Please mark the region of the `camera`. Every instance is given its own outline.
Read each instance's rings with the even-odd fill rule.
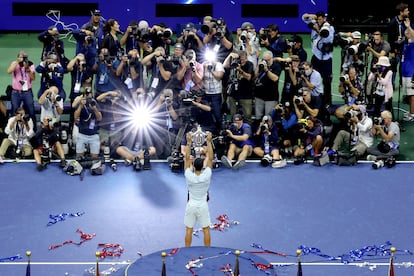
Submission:
[[[150,34],[148,29],[140,29],[142,30],[138,30],[138,40],[142,42],[149,42],[150,40]]]
[[[349,75],[348,74],[344,74],[346,75],[340,76],[339,81],[343,83],[344,82],[345,82],[349,80]]]
[[[129,64],[130,66],[134,66],[138,64],[139,62],[139,58],[137,57],[133,57],[132,55],[128,55]]]
[[[23,114],[25,115],[21,116],[19,121],[29,122],[28,121],[30,120],[30,115],[28,114]]]
[[[358,45],[351,45],[347,50],[348,54],[350,55],[354,55],[358,53],[359,49]]]
[[[104,57],[104,61],[107,63],[112,63],[114,59],[112,59],[114,58],[108,55],[109,54],[104,54],[103,57]]]
[[[330,34],[330,24],[328,22],[324,22],[326,23],[323,23],[319,31],[320,36],[323,38],[325,38],[329,36]]]
[[[89,47],[90,46],[93,44],[94,40],[95,39],[91,36],[85,36],[85,41]]]
[[[170,163],[170,167],[171,171],[175,173],[179,173],[183,171],[184,167],[184,160],[183,156],[179,151],[175,150],[174,150],[168,160]]]
[[[282,68],[287,68],[291,66],[291,62],[281,61],[279,62]]]
[[[270,29],[268,28],[264,28],[263,30],[263,34],[260,34],[260,40],[266,40],[268,38]]]
[[[158,37],[169,38],[171,37],[173,33],[171,29],[170,28],[166,28],[166,29],[158,31],[157,34]]]
[[[260,164],[264,167],[265,167],[269,166],[272,162],[272,156],[268,154],[267,154],[261,159]]]
[[[46,165],[49,164],[52,157],[52,152],[50,148],[49,137],[46,133],[43,133],[42,136],[42,146],[41,161],[42,165]]]
[[[296,98],[295,96],[294,102],[297,104],[302,104],[303,102],[303,96],[297,96]]]
[[[341,32],[340,32],[336,34],[335,33],[334,38],[333,45],[341,47],[343,49],[344,49],[352,44],[353,40],[353,38],[352,37],[344,36],[347,35]]]
[[[287,50],[289,50],[293,48],[296,43],[296,42],[291,41],[287,40],[286,41],[286,46]]]
[[[242,41],[246,41],[246,40],[248,37],[248,32],[245,30],[243,30],[240,36],[240,40]]]
[[[357,117],[359,115],[359,111],[357,111],[352,109],[350,110],[349,110],[344,114],[345,118],[350,119],[354,117]]]
[[[50,98],[52,101],[57,101],[57,102],[61,100],[62,98],[59,94],[51,93]]]
[[[385,158],[384,165],[387,166],[389,168],[391,168],[395,166],[396,164],[396,160],[394,156],[392,156],[388,157],[386,160]]]
[[[92,107],[95,106],[96,106],[96,101],[92,98],[91,97],[87,97],[86,100],[86,104]]]
[[[190,60],[189,63],[190,68],[191,66],[192,71],[195,71],[196,67],[196,62],[194,60]]]
[[[373,120],[374,125],[382,125],[383,123],[383,121],[381,117],[375,117]]]
[[[379,160],[375,161],[372,165],[373,170],[374,169],[378,169],[384,166],[384,160]]]
[[[140,33],[137,25],[133,25],[129,26],[131,27],[131,34],[136,37],[139,36],[139,32]]]
[[[261,60],[263,61],[260,61],[258,65],[259,71],[263,71],[265,67],[266,67],[268,66],[266,61],[265,60]]]
[[[238,58],[232,58],[231,60],[230,67],[234,69],[238,67],[240,64],[240,59]]]

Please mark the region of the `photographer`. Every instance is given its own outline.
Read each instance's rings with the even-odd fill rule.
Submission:
[[[264,115],[253,137],[254,143],[253,153],[261,159],[261,165],[265,167],[271,164],[272,168],[280,168],[286,166],[287,163],[286,160],[282,159],[280,155],[279,148],[280,148],[279,141],[278,129],[274,124],[272,118],[268,115]]]
[[[355,104],[360,104],[364,102],[364,97],[362,80],[357,74],[355,67],[352,66],[348,68],[348,74],[342,75],[339,80],[339,84],[338,91],[341,94],[345,104],[337,108],[334,113],[336,117],[340,120],[345,119],[345,114],[348,110],[350,106],[351,107]]]
[[[56,54],[51,52],[46,55],[44,60],[37,66],[35,70],[41,75],[40,86],[37,95],[38,100],[46,89],[52,86],[56,86],[59,90],[59,94],[65,102],[66,98],[66,93],[64,89],[63,83],[64,75],[65,71],[61,64],[58,62],[58,58]]]
[[[230,128],[231,129],[226,129],[226,134],[230,140],[230,143],[227,150],[227,155],[223,155],[221,158],[221,161],[225,167],[234,169],[236,170],[244,166],[247,158],[252,154],[254,143],[252,139],[252,132],[251,125],[244,122],[241,114],[234,114],[233,117],[233,123]],[[233,166],[233,161],[236,157],[237,159]]]
[[[0,146],[2,142],[7,136],[5,133],[5,127],[6,129],[8,119],[7,108],[3,101],[5,100],[4,97],[6,96],[0,96]]]
[[[385,109],[389,111],[393,114],[392,98],[394,90],[392,84],[392,75],[393,75],[388,57],[382,55],[378,60],[378,61],[375,65],[371,70],[368,76],[368,80],[374,84],[374,90],[373,94],[374,98],[374,108],[373,117],[379,117],[381,110],[383,104],[385,104]]]
[[[303,47],[303,41],[302,37],[298,35],[294,35],[294,36],[286,41],[287,43],[287,52],[289,57],[291,57],[294,55],[296,55],[299,59],[300,62],[307,61],[308,55],[308,54],[304,48]]]
[[[323,95],[324,105],[332,105],[332,97],[331,88],[333,68],[333,44],[335,32],[334,27],[328,23],[325,12],[320,11],[315,14],[304,13],[302,17],[303,22],[311,29],[312,54],[311,63],[313,68],[320,73],[323,81],[323,92],[319,92]]]
[[[121,132],[122,130],[123,116],[121,115],[125,109],[123,107],[129,103],[129,100],[118,89],[113,91],[109,91],[98,94],[96,94],[96,100],[99,106],[99,109],[102,115],[102,119],[99,123],[99,133],[101,148],[102,150],[106,142],[112,149],[112,144],[117,141],[122,141]]]
[[[258,38],[253,24],[249,22],[244,22],[239,29],[237,28],[236,36],[236,40],[233,47],[236,51],[243,50],[247,52],[247,59],[252,62],[255,68],[258,64],[258,60],[261,50],[259,42],[259,38]]]
[[[347,43],[341,50],[341,74],[343,75],[347,74],[351,66],[355,68],[358,76],[362,78],[365,72],[366,55],[366,51],[367,42],[361,43],[361,33],[358,31],[353,31],[355,32],[342,33],[341,40]]]
[[[204,70],[204,66],[196,60],[196,54],[194,50],[189,49],[184,52],[185,60],[185,71],[184,75],[182,79],[182,89],[191,94],[193,92],[197,91],[204,90],[203,83]]]
[[[372,134],[379,137],[381,141],[377,144],[370,147],[367,150],[368,153],[367,158],[368,161],[374,161],[382,159],[387,159],[388,157],[392,157],[397,158],[399,154],[400,134],[400,129],[397,123],[392,121],[393,119],[391,112],[387,110],[381,111],[381,117],[374,120],[374,125],[372,129]]]
[[[322,98],[319,96],[313,96],[308,88],[302,88],[299,90],[299,94],[298,96],[294,96],[293,104],[294,110],[298,119],[298,120],[306,118],[306,117],[321,118],[321,113],[320,111],[322,107]]]
[[[139,50],[141,49],[139,42],[140,40],[140,33],[141,33],[139,29],[138,22],[135,20],[131,20],[128,26],[120,40],[120,42],[121,46],[125,46],[126,52],[128,52],[134,49]]]
[[[179,116],[178,111],[180,107],[180,103],[178,99],[178,95],[174,95],[173,91],[170,89],[164,89],[158,96],[156,100],[156,105],[154,109],[157,115],[156,120],[157,125],[155,127],[156,131],[156,135],[164,139],[157,139],[154,141],[154,145],[159,158],[161,159],[169,157],[171,155],[172,149],[175,145],[177,135],[181,126],[179,120]]]
[[[54,127],[55,123],[54,123],[52,118],[46,115],[41,122],[41,129],[37,132],[32,140],[33,152],[34,158],[36,162],[38,171],[44,170],[51,161],[52,153],[57,153],[60,159],[60,167],[64,168],[66,164],[65,156],[63,148],[60,142],[60,136],[58,130]]]
[[[118,34],[120,34],[120,26],[119,22],[115,19],[111,19],[106,20],[104,27],[103,26],[104,35],[103,39],[100,44],[99,46],[99,50],[103,48],[107,48],[109,52],[109,56],[113,57],[111,58],[116,58],[121,57],[124,52],[123,48],[122,47],[118,38]]]
[[[280,34],[278,25],[274,24],[270,24],[265,28],[261,28],[259,31],[260,42],[260,46],[263,47],[272,52],[274,57],[283,57],[283,54],[287,52],[287,43],[285,38]]]
[[[401,61],[401,66],[402,88],[408,101],[409,108],[408,112],[404,114],[403,121],[410,122],[414,121],[414,31],[410,24],[410,20],[406,20],[405,23],[407,27],[405,32],[405,36],[408,41],[404,46],[402,53],[405,59]]]
[[[92,158],[98,158],[100,151],[100,141],[98,133],[98,124],[102,119],[102,115],[98,108],[96,101],[92,98],[91,93],[85,93],[80,96],[79,102],[74,114],[74,119],[78,124],[79,132],[76,143],[76,153],[77,157],[85,155],[86,150],[85,146],[88,146]]]
[[[18,157],[28,157],[32,155],[32,147],[30,143],[30,139],[34,136],[33,123],[32,119],[26,113],[23,107],[19,107],[16,111],[16,115],[9,118],[5,131],[8,137],[3,140],[0,147],[0,163],[4,163],[5,156],[8,151],[9,147],[13,146],[16,149],[12,155]]]
[[[183,30],[181,35],[177,38],[177,43],[181,43],[183,44],[185,49],[187,50],[191,49],[195,51],[196,55],[196,60],[201,63],[203,58],[202,54],[204,49],[204,45],[203,42],[202,37],[199,36],[197,30],[194,25],[194,24],[190,22],[185,25],[185,27]]]
[[[388,41],[384,40],[382,32],[378,31],[374,32],[372,37],[366,37],[366,40],[369,40],[366,50],[367,52],[372,54],[371,63],[370,61],[369,70],[375,70],[375,66],[381,56],[388,56],[391,49],[390,43]],[[365,91],[369,105],[372,105],[374,98],[373,93],[375,90],[375,79],[371,80],[368,79]]]
[[[355,152],[358,158],[362,157],[367,151],[367,149],[373,145],[374,139],[372,133],[372,129],[373,123],[371,118],[367,115],[365,105],[353,105],[345,114],[345,118],[347,118],[348,126],[347,130],[343,129],[338,132],[335,138],[330,152],[328,150],[328,154],[333,154],[337,153],[340,148],[346,146],[350,146],[349,150],[352,152]]]
[[[225,60],[223,64],[225,69],[229,70],[229,79],[226,87],[228,98],[227,98],[231,116],[238,113],[240,108],[247,123],[251,124],[253,123],[251,118],[253,106],[253,94],[252,81],[254,74],[254,68],[252,63],[247,60],[247,53],[244,51],[239,51],[230,54]]]
[[[94,66],[96,60],[97,54],[97,40],[95,37],[94,26],[90,25],[85,28],[77,29],[72,31],[73,37],[77,40],[75,55],[83,54],[84,56],[87,67],[90,69]]]
[[[265,114],[269,114],[278,102],[279,98],[279,79],[281,72],[281,68],[280,63],[273,62],[273,55],[271,51],[265,50],[262,55],[262,59],[259,63],[254,72],[254,89],[253,93],[255,97],[255,103],[254,101],[255,111],[255,116],[260,120]]]
[[[298,141],[294,148],[294,152],[293,154],[295,158],[295,164],[299,164],[298,160],[299,161],[304,159],[308,154],[312,157],[317,157],[321,152],[323,145],[323,126],[321,121],[313,117],[308,117],[304,119],[299,119],[296,129],[295,140]]]
[[[59,93],[58,88],[55,86],[51,86],[50,88],[46,89],[39,99],[38,102],[41,107],[40,121],[43,122],[45,117],[51,118],[54,123],[60,123],[60,116],[63,112],[63,100],[58,93]]]
[[[71,101],[80,94],[80,90],[83,83],[87,83],[91,84],[93,76],[93,67],[89,67],[88,63],[86,62],[85,55],[79,52],[68,64],[67,69],[71,75],[71,89],[69,97]]]
[[[50,26],[47,30],[42,32],[38,35],[38,40],[43,43],[43,47],[40,60],[44,61],[51,52],[55,53],[56,57],[56,62],[62,63],[64,59],[64,42],[59,37],[59,32],[56,26]]]
[[[284,79],[282,93],[280,102],[284,103],[288,102],[293,106],[293,97],[298,94],[299,89],[303,86],[302,82],[303,82],[301,77],[305,72],[302,65],[300,67],[300,60],[299,56],[295,55],[290,56],[286,58],[277,57],[273,60],[281,64],[281,66],[284,71]]]
[[[34,98],[32,88],[33,82],[36,76],[35,72],[35,68],[33,62],[29,60],[28,55],[25,51],[20,51],[17,56],[16,60],[12,61],[7,70],[7,73],[12,75],[12,79],[11,104],[11,113],[15,115],[17,108],[22,105],[26,108],[36,127],[36,119],[34,103]]]
[[[216,19],[212,18],[208,24],[202,26],[201,30],[205,35],[203,39],[203,44],[205,45],[205,49],[208,49],[216,53],[218,61],[224,63],[225,58],[232,52],[233,46],[233,36],[231,31],[227,27],[224,19],[220,18]]]
[[[406,43],[405,31],[410,24],[409,14],[410,12],[408,4],[404,3],[397,4],[395,9],[397,13],[389,22],[387,28],[387,39],[390,44],[391,48],[389,58],[392,66],[393,74],[392,82],[394,87],[396,77],[398,70],[400,73],[400,79],[401,77],[401,64],[402,54],[403,48]]]
[[[120,80],[123,84],[122,88],[118,87],[121,91],[125,91],[128,96],[131,96],[132,91],[135,91],[138,87],[143,87],[143,83],[141,81],[140,74],[142,71],[142,66],[141,62],[139,58],[138,51],[135,49],[131,49],[128,54],[122,56],[120,61],[117,65],[116,70],[116,75]]]
[[[280,145],[282,150],[283,149],[287,156],[291,156],[293,154],[292,150],[292,146],[296,143],[295,138],[295,127],[298,121],[298,119],[292,104],[291,102],[284,102],[284,104],[279,104],[275,106],[270,115],[275,125],[278,129],[278,133],[281,141],[282,141]]]
[[[217,61],[214,56],[203,62],[204,71],[203,80],[203,85],[205,90],[205,94],[204,98],[206,99],[208,103],[211,108],[211,112],[213,116],[216,130],[221,130],[222,120],[222,107],[223,101],[222,97],[223,83],[223,78],[225,71],[223,64]]]

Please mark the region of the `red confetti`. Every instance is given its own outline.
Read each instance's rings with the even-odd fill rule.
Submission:
[[[99,246],[97,247],[103,247],[103,248],[100,253],[100,256],[102,259],[108,257],[120,257],[122,254],[124,250],[122,246],[119,244],[106,243],[102,243],[97,245]]]
[[[97,234],[86,234],[79,229],[77,229],[76,232],[80,234],[80,238],[81,238],[80,242],[74,242],[73,240],[69,240],[65,241],[64,242],[60,244],[54,245],[49,246],[49,250],[52,250],[63,246],[69,244],[81,245],[86,241],[91,240]]]

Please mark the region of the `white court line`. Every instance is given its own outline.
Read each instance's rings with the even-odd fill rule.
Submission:
[[[316,262],[311,262],[309,263],[301,263],[302,266],[355,266],[359,267],[368,266],[389,266],[389,262],[374,263],[368,262],[357,262],[345,264],[346,263],[336,263],[326,262],[322,263]],[[30,265],[95,265],[97,262],[30,262]],[[126,261],[124,262],[99,262],[99,265],[127,265],[133,263]],[[394,263],[394,266],[412,267],[414,266],[414,262],[403,262],[399,263]],[[0,262],[0,266],[3,265],[27,265],[27,262]],[[297,265],[297,262],[284,263],[270,262],[274,266],[288,266]]]

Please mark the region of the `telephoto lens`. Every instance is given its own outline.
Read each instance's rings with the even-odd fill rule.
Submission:
[[[379,160],[377,161],[372,164],[372,168],[374,169],[378,169],[384,166],[384,160]]]

